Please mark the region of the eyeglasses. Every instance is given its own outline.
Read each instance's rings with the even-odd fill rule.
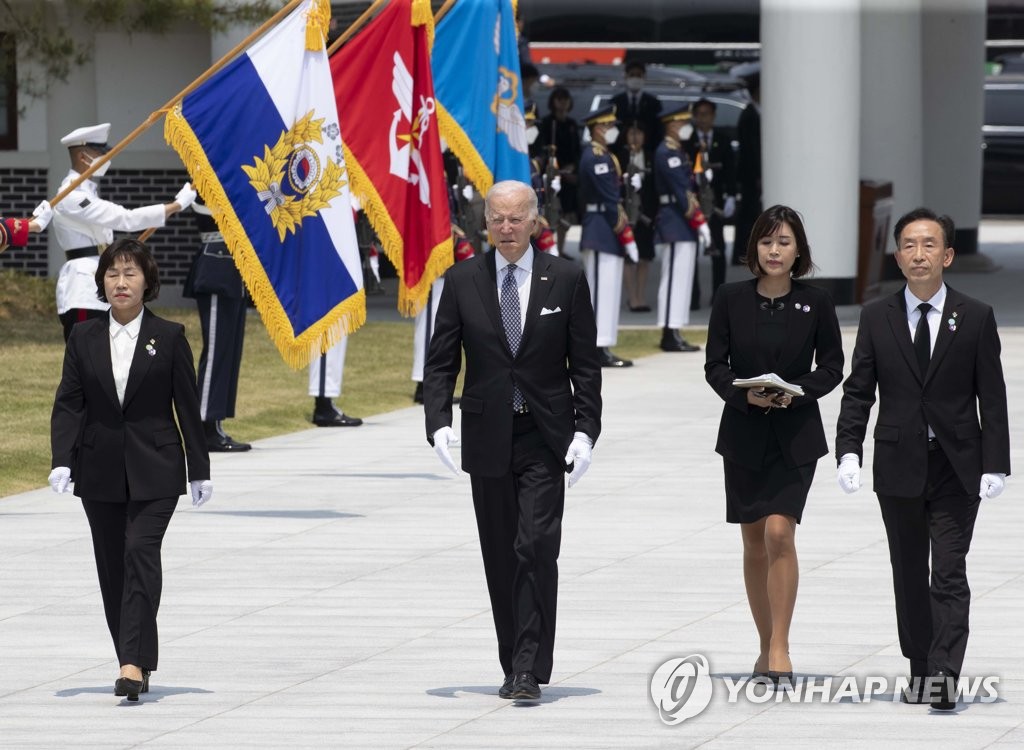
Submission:
[[[520,227],[528,221],[530,217],[512,216],[494,216],[487,218],[487,223],[492,226],[499,227],[507,222],[511,227],[516,228]]]

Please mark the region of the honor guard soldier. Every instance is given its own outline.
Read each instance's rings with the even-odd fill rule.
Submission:
[[[129,209],[99,197],[97,179],[106,173],[112,162],[107,161],[65,197],[54,209],[53,230],[67,260],[60,270],[56,287],[57,312],[63,326],[66,341],[74,324],[88,319],[106,316],[109,305],[97,299],[95,274],[98,266],[100,252],[113,241],[113,231],[132,232],[164,226],[167,218],[191,205],[197,194],[187,181],[171,203],[152,205]],[[62,138],[61,143],[69,149],[71,169],[61,184],[61,192],[109,150],[107,145],[110,123],[78,128]]]
[[[621,170],[617,159],[609,150],[618,136],[614,106],[608,105],[587,115],[584,120],[590,132],[591,144],[583,150],[579,170],[579,191],[584,211],[580,244],[582,261],[591,291],[597,326],[597,344],[602,367],[629,367],[633,361],[621,359],[609,349],[616,344],[620,312],[624,259],[627,254],[634,263],[640,258],[621,200]]]
[[[236,441],[222,430],[222,420],[234,417],[245,329],[247,302],[245,286],[224,240],[207,206],[198,199],[193,205],[201,243],[185,282],[183,296],[196,299],[203,339],[203,346],[198,365],[200,406],[208,452],[243,452],[252,449],[250,444]]]
[[[557,170],[557,161],[553,153],[548,153],[549,149],[537,142],[539,131],[537,124],[537,104],[530,99],[524,105],[524,116],[526,124],[526,133],[529,150],[531,173],[531,185],[537,195],[539,211],[537,228],[530,242],[536,250],[558,256],[557,240],[551,227],[558,225],[560,214],[560,205],[557,195],[560,190],[560,177]]]
[[[655,152],[654,169],[659,205],[655,220],[655,242],[663,260],[658,296],[658,319],[663,325],[661,350],[679,352],[699,351],[699,347],[688,343],[678,331],[688,323],[698,237],[706,246],[710,244],[710,232],[698,202],[691,164],[683,145],[692,134],[691,116],[687,105],[662,114],[666,136]]]
[[[335,406],[333,399],[341,396],[344,363],[348,336],[344,336],[325,353],[313,359],[310,364],[308,388],[309,395],[314,396],[314,410],[311,421],[318,427],[349,427],[360,426],[363,422],[362,418],[348,416]]]

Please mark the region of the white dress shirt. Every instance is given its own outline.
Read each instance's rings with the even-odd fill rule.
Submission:
[[[534,258],[534,252],[532,244],[516,264],[515,276],[520,302],[520,330],[524,330],[528,302],[530,295],[532,276],[532,270]],[[509,263],[500,252],[495,251],[498,299],[500,300],[500,291]]]
[[[119,402],[122,407],[131,365],[140,331],[143,312],[140,311],[139,315],[127,324],[122,326],[111,315],[109,321],[110,349],[113,377]]]

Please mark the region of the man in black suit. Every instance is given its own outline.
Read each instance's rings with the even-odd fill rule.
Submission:
[[[762,170],[759,71],[746,78],[748,90],[753,101],[744,108],[737,123],[737,138],[739,145],[737,169],[737,182],[740,198],[736,219],[735,235],[732,257],[733,265],[743,265],[747,242],[754,223],[762,211]]]
[[[495,249],[451,267],[446,273],[424,373],[424,401],[427,437],[446,466],[459,474],[448,448],[457,439],[452,428],[452,398],[464,351],[467,369],[461,399],[462,467],[469,475],[504,680],[498,694],[504,698],[537,700],[551,673],[557,592],[557,568],[565,487],[564,472],[570,470],[570,488],[590,465],[591,449],[600,432],[601,370],[596,344],[596,327],[587,281],[579,266],[565,259],[535,252],[529,243],[538,217],[536,194],[528,184],[505,180],[494,185],[486,197],[485,218]]]
[[[711,246],[704,251],[711,257],[712,273],[712,302],[717,289],[725,282],[726,272],[724,227],[727,219],[732,219],[736,209],[736,175],[734,155],[731,143],[721,136],[721,131],[715,131],[716,104],[709,99],[701,98],[692,106],[694,133],[685,145],[691,161],[698,189],[698,197],[711,234]],[[694,272],[691,310],[699,309],[700,305],[700,289],[699,274]]]
[[[953,221],[922,207],[902,216],[895,226],[895,258],[908,283],[901,291],[863,309],[850,374],[845,383],[836,437],[839,485],[849,494],[859,489],[862,446],[877,386],[880,404],[874,435],[873,480],[889,542],[901,650],[910,661],[912,684],[904,694],[905,702],[930,702],[933,708],[951,710],[956,706],[956,686],[967,646],[970,597],[965,564],[981,499],[998,497],[1010,468],[1006,390],[1000,360],[1000,342],[992,307],[952,290],[943,281],[943,270],[953,262]]]
[[[643,62],[632,60],[625,63],[625,77],[626,91],[616,95],[612,99],[617,118],[627,128],[635,124],[644,131],[644,155],[647,164],[652,163],[654,151],[664,136],[660,118],[662,107],[660,100],[654,95],[643,91],[645,80],[645,66]]]

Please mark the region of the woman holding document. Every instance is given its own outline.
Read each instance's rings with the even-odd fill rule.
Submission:
[[[788,206],[776,205],[763,212],[755,223],[745,252],[753,280],[723,285],[716,294],[709,324],[705,370],[707,381],[725,402],[715,451],[723,456],[728,523],[740,523],[744,550],[743,565],[746,593],[761,644],[753,677],[768,677],[774,682],[793,679],[788,639],[799,579],[795,537],[818,459],[828,451],[817,401],[841,383],[844,358],[835,307],[826,292],[798,281],[814,268],[800,215]],[[733,383],[746,378],[754,383]]]

